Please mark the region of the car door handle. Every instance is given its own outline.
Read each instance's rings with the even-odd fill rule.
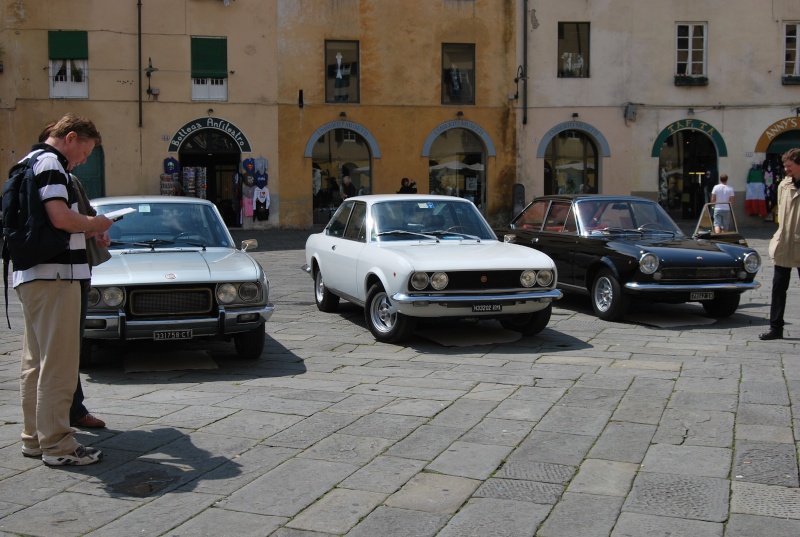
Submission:
[[[539,240],[539,238],[537,237],[535,237],[531,239],[532,244],[533,243],[537,243]]]
[[[336,249],[336,245],[332,245],[331,249],[334,250]]]

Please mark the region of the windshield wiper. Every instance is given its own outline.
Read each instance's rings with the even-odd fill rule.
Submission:
[[[460,232],[444,230],[435,230],[428,233],[444,236],[449,235],[456,235],[481,242],[481,238],[478,236],[470,234]]]
[[[175,243],[172,241],[160,239],[152,239],[148,241],[135,242],[131,243],[135,246],[151,247],[151,249],[155,249],[155,246],[162,246],[171,245]]]
[[[425,233],[408,231],[404,230],[386,230],[388,231],[383,231],[376,234],[376,237],[379,237],[387,235],[403,235],[420,236],[432,240],[439,242],[437,237]]]

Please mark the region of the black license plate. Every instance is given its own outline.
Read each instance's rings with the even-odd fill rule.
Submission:
[[[153,335],[153,340],[181,340],[192,339],[192,329],[186,329],[182,330],[167,330],[155,331]]]
[[[690,300],[709,300],[714,299],[714,292],[690,292]]]
[[[502,304],[473,304],[472,308],[472,312],[478,313],[479,312],[502,312]]]

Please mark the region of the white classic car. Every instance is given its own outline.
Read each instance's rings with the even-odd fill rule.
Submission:
[[[334,312],[341,298],[364,307],[366,323],[376,340],[396,343],[411,334],[418,318],[454,317],[480,319],[497,318],[505,328],[532,335],[543,331],[550,319],[553,302],[563,295],[556,287],[557,276],[554,263],[547,255],[525,247],[501,242],[472,202],[458,197],[410,194],[406,195],[368,195],[349,198],[342,203],[322,232],[309,236],[305,248],[306,264],[302,267],[314,279],[314,294],[317,307],[324,312]]]
[[[92,199],[92,205],[100,215],[133,210],[115,222],[109,230],[111,259],[94,268],[80,361],[85,365],[90,358],[93,342],[145,339],[160,341],[188,340],[198,338],[233,339],[238,356],[243,359],[255,359],[261,355],[265,342],[265,324],[275,309],[269,301],[269,283],[260,265],[245,252],[258,246],[255,240],[244,241],[238,250],[216,207],[207,200],[189,197],[149,196]]]

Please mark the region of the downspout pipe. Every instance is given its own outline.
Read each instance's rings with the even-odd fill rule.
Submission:
[[[528,39],[527,30],[528,26],[527,22],[528,14],[528,0],[524,0],[524,8],[522,30],[523,28],[523,70],[524,74],[523,83],[523,97],[522,101],[523,111],[523,118],[522,122],[525,126],[527,123],[528,102],[527,95],[528,97],[527,86],[529,77],[528,66]]]
[[[138,18],[138,97],[138,109],[139,115],[138,126],[141,128],[143,124],[143,113],[142,90],[143,81],[142,80],[142,5],[141,0],[137,0]]]

